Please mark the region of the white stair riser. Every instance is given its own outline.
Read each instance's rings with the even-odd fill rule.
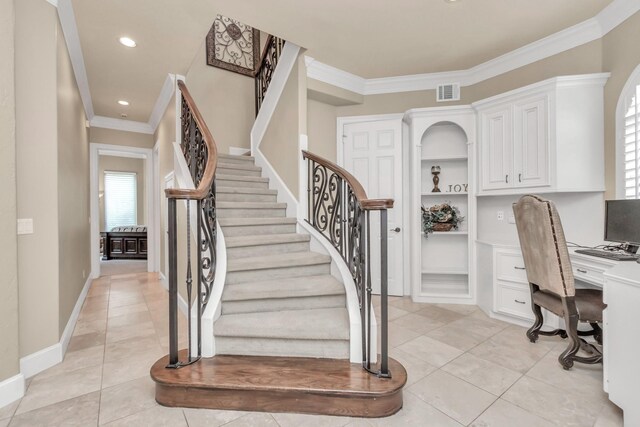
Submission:
[[[247,257],[267,255],[283,253],[288,253],[309,251],[309,242],[290,242],[292,243],[270,244],[253,246],[235,247],[228,247],[227,250],[228,257],[231,259]]]
[[[273,194],[254,194],[232,193],[216,193],[216,201],[228,201],[251,202],[266,202],[273,203],[277,202],[277,195]]]
[[[275,225],[259,225],[237,226],[230,226],[222,227],[224,235],[227,237],[248,236],[262,235],[296,233],[296,224],[279,224]]]
[[[253,169],[249,170],[245,169],[239,169],[227,168],[219,166],[216,168],[217,173],[228,175],[248,176],[253,177],[260,177],[261,173],[260,169]]]
[[[279,279],[284,278],[310,276],[330,273],[330,263],[311,265],[288,267],[280,267],[265,269],[227,272],[226,283],[228,285],[247,282]]]
[[[236,208],[218,208],[217,211],[218,218],[258,218],[285,217],[286,213],[286,209],[284,208],[250,209]]]
[[[250,313],[263,312],[272,312],[286,310],[301,310],[323,308],[337,308],[346,306],[346,299],[344,295],[326,295],[322,296],[299,297],[293,298],[276,298],[241,301],[224,301],[222,307],[222,314]]]
[[[262,356],[276,356],[307,357],[349,359],[349,341],[345,340],[298,340],[276,339],[227,337],[216,336],[216,354],[236,354]]]
[[[239,187],[246,188],[253,188],[268,189],[269,187],[268,182],[244,181],[234,180],[216,179],[216,185],[219,186],[235,188]]]

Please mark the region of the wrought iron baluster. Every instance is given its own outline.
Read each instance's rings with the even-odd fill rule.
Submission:
[[[202,353],[202,316],[209,300],[215,277],[217,236],[216,225],[215,183],[214,179],[217,151],[213,138],[186,87],[183,82],[178,81],[182,97],[181,108],[181,137],[180,146],[196,190],[166,190],[168,199],[169,237],[169,315],[170,343],[169,368],[179,368],[198,361]],[[186,360],[179,360],[178,345],[178,317],[177,302],[178,294],[177,259],[178,255],[176,205],[178,198],[186,202],[186,267],[185,282],[187,298],[188,356]],[[192,232],[196,243],[195,251],[197,271],[193,273],[192,240]],[[191,216],[192,204],[195,200],[196,229],[193,230]],[[195,320],[191,315],[195,311]]]
[[[285,40],[270,35],[267,41],[263,55],[255,74],[255,95],[256,115],[258,114],[269,86],[284,46]]]
[[[345,170],[330,162],[303,150],[303,158],[308,161],[308,189],[307,222],[325,237],[340,254],[352,276],[358,298],[360,312],[362,345],[362,365],[364,369],[382,378],[391,378],[388,367],[388,320],[387,209],[393,208],[393,200],[389,199],[374,200],[368,199],[360,183]],[[376,350],[373,346],[372,332],[372,268],[379,265],[381,270],[381,358],[378,371],[373,368],[372,361]],[[379,211],[381,231],[380,235],[381,255],[380,263],[371,259],[371,211]]]

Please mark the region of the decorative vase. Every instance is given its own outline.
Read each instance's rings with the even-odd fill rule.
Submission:
[[[438,188],[439,180],[438,174],[439,175],[441,170],[440,166],[432,166],[431,171],[431,172],[434,176],[433,177],[434,188],[433,188],[432,192],[440,192],[442,191]]]

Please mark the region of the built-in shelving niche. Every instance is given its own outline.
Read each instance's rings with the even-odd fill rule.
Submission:
[[[421,241],[421,294],[425,296],[447,296],[456,297],[469,295],[469,243],[468,226],[470,195],[467,135],[461,127],[451,122],[440,122],[426,129],[421,141],[421,203],[427,208],[434,205],[449,202],[458,208],[465,219],[457,231],[443,232],[434,232],[427,237],[423,235]],[[433,176],[431,172],[432,166],[440,166],[441,170],[439,183],[440,193],[433,193]]]

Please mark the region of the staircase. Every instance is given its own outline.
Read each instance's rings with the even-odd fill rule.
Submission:
[[[225,237],[228,261],[225,288],[222,296],[221,315],[214,325],[216,354],[304,357],[349,359],[349,325],[344,286],[330,274],[331,260],[329,256],[310,251],[310,236],[296,232],[296,218],[286,218],[286,204],[277,203],[277,191],[269,189],[268,179],[261,177],[261,169],[255,166],[253,157],[245,156],[219,155],[216,175],[217,217]]]

